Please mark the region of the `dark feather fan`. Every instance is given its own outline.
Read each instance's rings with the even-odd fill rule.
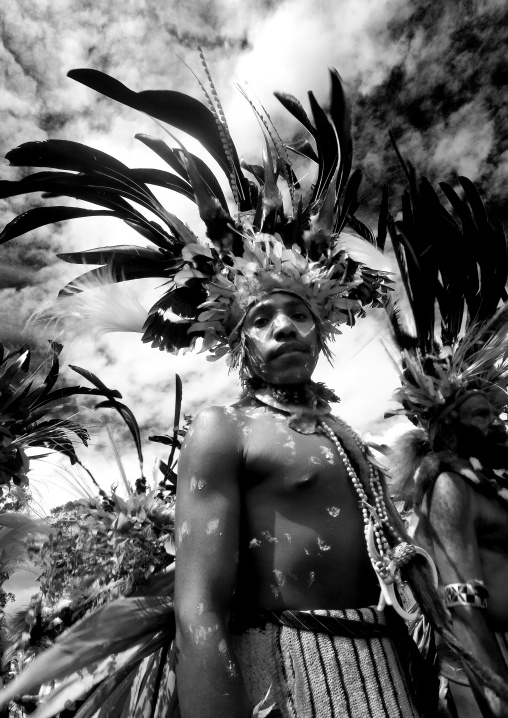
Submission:
[[[310,262],[320,263],[322,277],[313,266],[313,281],[326,282],[325,274],[338,258],[333,246],[346,224],[372,244],[374,235],[354,215],[358,207],[361,172],[351,172],[352,154],[350,106],[346,89],[337,71],[331,70],[331,96],[327,113],[309,92],[311,120],[297,99],[277,92],[276,96],[311,136],[294,149],[317,164],[317,177],[309,197],[304,201],[288,155],[293,146],[284,145],[264,108],[259,111],[244,93],[257,116],[267,144],[262,163],[252,164],[241,161],[230,135],[226,119],[202,52],[199,52],[210,91],[198,80],[209,107],[192,97],[169,89],[135,92],[107,74],[91,69],[72,70],[69,77],[120,103],[187,133],[200,142],[216,161],[226,177],[236,206],[231,211],[219,181],[204,161],[173,137],[177,147],[170,147],[164,140],[141,133],[135,136],[170,166],[172,172],[147,168],[130,168],[106,153],[73,141],[52,139],[44,142],[27,142],[6,155],[12,166],[47,168],[16,181],[0,181],[0,198],[42,191],[45,198],[69,197],[96,205],[99,209],[50,206],[31,209],[12,220],[0,235],[0,244],[49,223],[87,216],[104,216],[122,220],[150,243],[152,247],[120,246],[58,255],[67,262],[101,264],[71,282],[59,292],[62,299],[89,288],[91,280],[107,283],[143,278],[161,278],[167,291],[150,310],[145,324],[143,340],[160,349],[175,353],[193,348],[200,336],[208,350],[217,356],[227,350],[227,338],[222,321],[243,265],[237,260],[255,254],[260,268],[293,278],[295,266],[301,274],[308,271]],[[150,186],[172,190],[196,203],[211,246],[198,237],[157,199]],[[364,304],[380,305],[386,293],[384,273],[379,271],[377,283],[372,281],[367,267],[361,291],[353,282],[359,316]],[[336,307],[325,291],[326,311],[333,314],[334,322],[355,322],[351,304],[343,311],[345,290],[343,286]],[[279,185],[283,181],[287,185],[291,206],[287,214]],[[349,277],[365,268],[351,257]],[[272,238],[268,244],[256,241],[257,232]],[[282,242],[286,256],[281,263],[276,242]],[[211,301],[203,320],[200,304]],[[252,181],[244,176],[244,169],[252,175]],[[345,249],[339,259],[345,261]]]
[[[408,186],[402,197],[402,216],[397,222],[388,214],[387,225],[412,317],[415,332],[413,336],[402,323],[400,307],[389,306],[388,310],[395,343],[402,356],[401,375],[402,388],[397,391],[397,397],[403,407],[396,412],[406,414],[426,428],[439,412],[439,407],[450,401],[457,391],[466,389],[469,381],[481,379],[477,356],[482,353],[490,358],[490,369],[482,362],[486,382],[507,386],[504,374],[507,329],[506,312],[497,309],[506,301],[506,284],[508,277],[508,243],[500,224],[489,218],[479,194],[472,182],[464,177],[458,177],[463,193],[463,197],[447,183],[439,184],[452,209],[448,210],[426,178],[419,179],[411,164],[403,159],[392,136],[392,140],[408,181]],[[495,333],[489,328],[492,316],[498,316]]]

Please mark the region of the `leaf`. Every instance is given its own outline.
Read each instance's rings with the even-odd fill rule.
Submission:
[[[0,245],[27,232],[42,226],[65,220],[70,219],[94,216],[106,216],[115,217],[119,216],[116,212],[101,210],[90,210],[86,209],[62,206],[57,206],[53,207],[42,207],[31,209],[19,215],[6,225],[0,234]]]
[[[117,397],[122,398],[120,393],[115,390],[110,390],[102,381],[91,372],[87,370],[74,365],[68,365],[71,369],[85,378],[97,388],[100,392],[106,396],[111,397]]]
[[[267,701],[270,693],[273,687],[270,685],[266,694],[258,704],[257,703],[253,710],[252,718],[266,718],[276,705],[275,703],[265,708],[261,708]]]
[[[19,370],[20,372],[26,373],[29,367],[30,353],[26,347],[22,347],[18,351],[13,353],[10,357],[6,357],[5,364],[9,358],[11,358],[17,354],[19,354],[18,358],[14,361],[6,368],[5,368],[0,376],[0,391],[8,389],[13,378]]]
[[[60,401],[71,396],[83,395],[92,396],[103,395],[103,392],[97,389],[93,389],[86,387],[74,386],[72,387],[66,387],[53,391],[42,400],[38,402],[38,409],[47,404],[56,401]],[[116,390],[111,390],[110,396],[122,398],[121,394]]]
[[[178,434],[180,419],[182,399],[182,382],[179,375],[175,373],[175,404],[173,426],[172,448],[168,460],[165,478],[169,478],[169,472],[172,468],[176,448],[179,446],[178,438]]]
[[[117,700],[117,695],[115,689],[121,685],[126,680],[130,679],[129,688],[133,678],[137,672],[142,659],[136,660],[130,659],[127,663],[116,670],[111,676],[107,676],[87,698],[84,703],[75,714],[74,718],[90,718],[110,700]],[[55,710],[52,706],[52,716]]]
[[[104,401],[96,405],[96,408],[112,408],[116,410],[124,420],[130,431],[136,446],[139,462],[142,468],[143,462],[142,448],[139,427],[132,411],[125,405],[119,402],[112,400]]]

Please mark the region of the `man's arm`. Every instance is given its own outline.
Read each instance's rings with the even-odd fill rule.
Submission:
[[[227,620],[237,575],[240,512],[239,475],[242,456],[236,417],[222,408],[213,407],[200,412],[194,421],[184,443],[179,463],[175,529],[176,547],[175,608],[177,627],[177,674],[179,699],[183,718],[247,718],[249,712],[246,693],[239,667],[231,647],[227,626]]]
[[[472,579],[483,580],[483,576],[479,554],[476,523],[477,519],[474,490],[457,474],[443,473],[438,478],[426,507],[430,536],[441,581],[445,585],[452,583],[470,583]],[[487,668],[495,672],[508,682],[508,675],[494,636],[487,626],[485,610],[469,606],[455,606],[450,609],[453,622],[453,631],[464,647],[468,650]],[[484,688],[480,681],[464,665],[472,689],[483,716],[508,716],[508,706],[502,706],[496,696]]]

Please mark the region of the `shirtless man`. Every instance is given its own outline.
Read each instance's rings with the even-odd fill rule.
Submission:
[[[416,536],[417,543],[430,544],[438,569],[451,615],[455,635],[481,662],[508,682],[508,578],[508,435],[500,416],[501,403],[506,403],[505,393],[491,387],[490,391],[466,391],[443,411],[435,427],[434,452],[424,460],[417,474],[418,483],[431,485],[419,502],[421,517]],[[448,681],[459,718],[477,718],[481,716],[508,715],[508,707],[502,708],[462,664],[445,650],[441,650],[443,675]],[[454,590],[453,585],[469,586],[469,598],[464,597],[466,589]]]
[[[265,705],[274,705],[273,715],[325,718],[335,716],[415,716],[420,714],[390,638],[380,638],[374,631],[387,631],[385,615],[370,606],[378,604],[379,585],[367,552],[358,492],[336,443],[319,429],[321,416],[340,438],[356,467],[364,461],[350,433],[330,415],[328,404],[307,388],[317,362],[320,345],[319,332],[306,300],[283,290],[267,293],[246,312],[240,328],[245,344],[250,387],[257,386],[232,407],[212,407],[199,412],[187,435],[179,463],[176,522],[177,549],[175,599],[178,650],[177,681],[183,718],[246,718],[269,692]],[[325,613],[345,620],[345,636],[351,636],[360,623],[364,640],[329,635],[272,624],[269,615],[287,617],[286,609],[297,611],[319,610],[318,619],[326,624]],[[299,625],[305,619],[293,612]]]

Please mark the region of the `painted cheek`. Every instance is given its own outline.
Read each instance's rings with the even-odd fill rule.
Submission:
[[[303,337],[307,338],[316,333],[316,330],[314,325],[313,325],[306,328],[305,327],[301,327],[298,329],[298,333]]]

